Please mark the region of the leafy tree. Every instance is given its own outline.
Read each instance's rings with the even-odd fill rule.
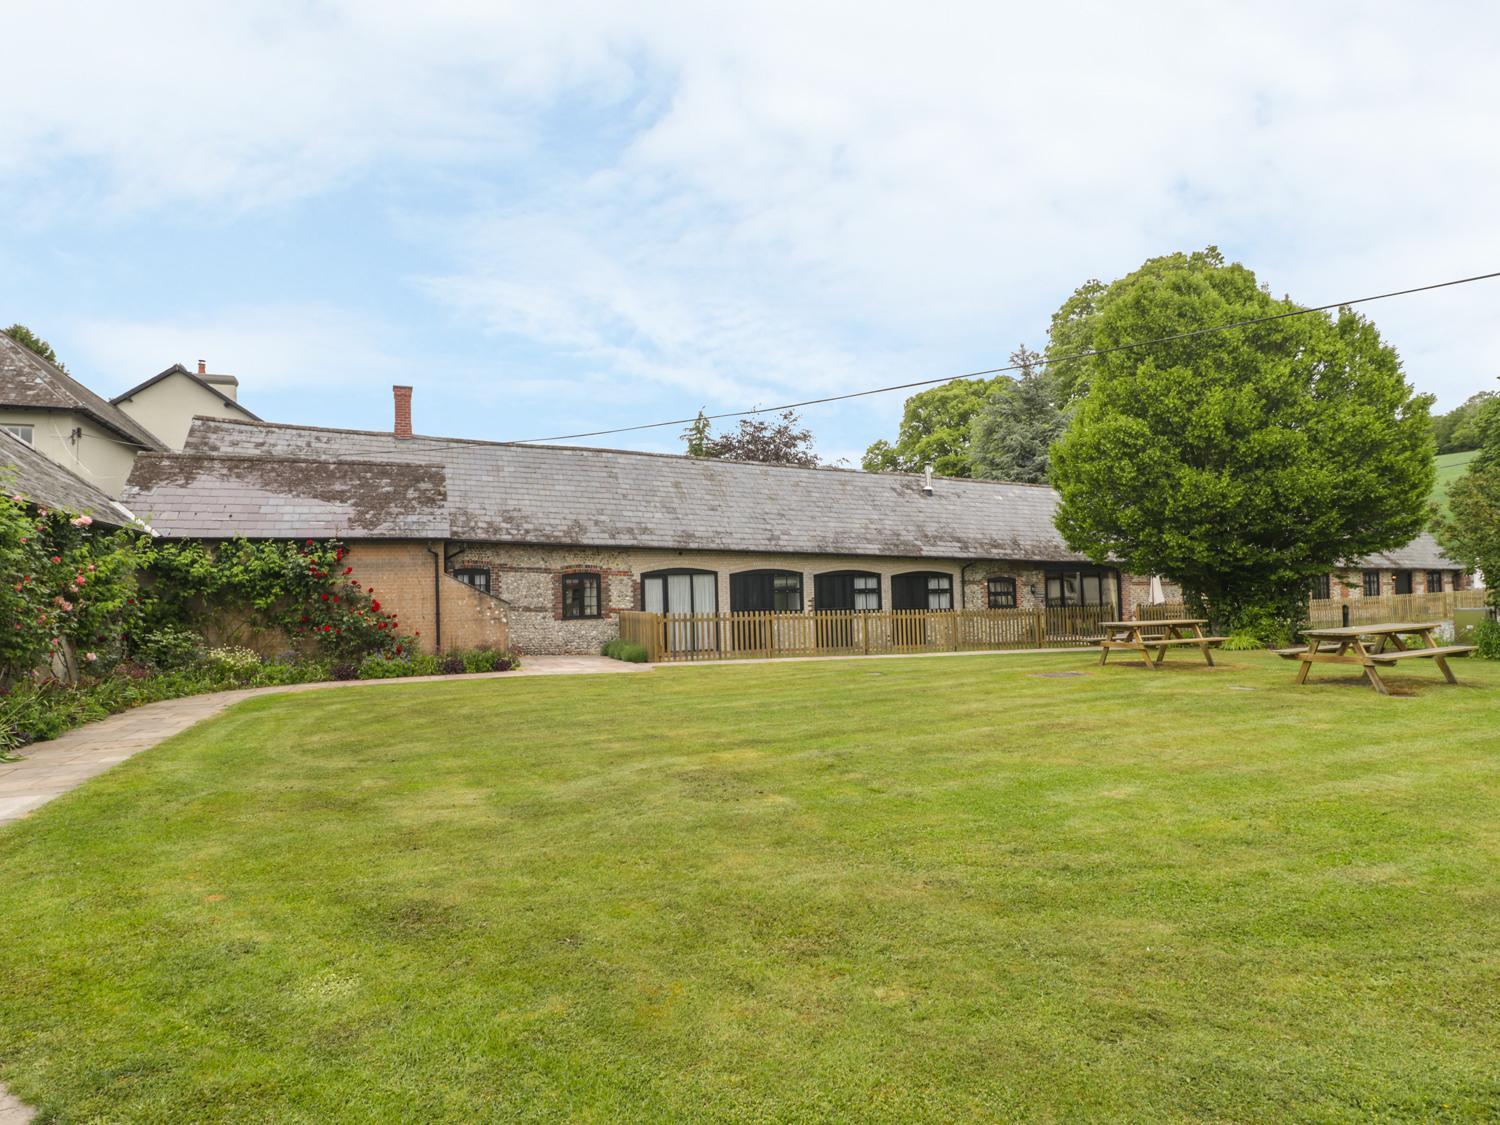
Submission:
[[[1480,449],[1482,442],[1482,433],[1487,416],[1500,409],[1500,395],[1492,391],[1485,391],[1472,396],[1462,404],[1446,414],[1434,417],[1433,426],[1437,453],[1442,454]]]
[[[66,368],[59,360],[55,351],[49,343],[37,335],[25,325],[16,323],[4,330],[6,335],[65,372]]]
[[[689,456],[731,461],[782,464],[816,468],[820,463],[813,449],[813,434],[801,425],[796,411],[788,410],[781,413],[776,421],[767,421],[757,417],[741,418],[735,430],[715,436],[707,419],[701,411],[696,419],[682,434]]]
[[[1092,335],[1098,306],[1108,287],[1096,279],[1090,279],[1078,287],[1051,318],[1046,356],[1047,369],[1055,385],[1055,394],[1060,404],[1071,401],[1084,391],[1089,361],[1064,358],[1093,348]]]
[[[975,417],[969,455],[971,474],[976,478],[1038,483],[1048,482],[1049,448],[1065,429],[1066,417],[1055,401],[1055,384],[1041,366],[1042,356],[1023,345],[1010,356],[1011,363],[1021,368],[1019,378],[996,392]]]
[[[1114,559],[1134,573],[1158,573],[1178,583],[1221,627],[1275,622],[1261,632],[1286,630],[1303,616],[1309,581],[1363,555],[1401,545],[1423,528],[1434,474],[1428,397],[1415,394],[1404,378],[1398,357],[1369,322],[1346,308],[1336,316],[1316,313],[1083,360],[1075,375],[1083,394],[1065,436],[1053,447],[1052,478],[1062,497],[1056,523],[1071,546],[1097,560]],[[1101,293],[1081,320],[1078,342],[1097,349],[1295,309],[1257,286],[1253,272],[1209,250],[1154,259]]]
[[[1436,535],[1449,554],[1467,567],[1476,568],[1484,574],[1488,585],[1487,599],[1490,605],[1500,609],[1500,406],[1491,406],[1482,413],[1477,425],[1480,452],[1468,469],[1448,490],[1448,516],[1437,521]]]
[[[902,420],[895,445],[881,439],[869,446],[862,460],[863,469],[872,472],[922,472],[929,463],[940,476],[965,477],[970,475],[969,451],[975,418],[988,400],[1009,387],[1011,382],[1006,376],[999,376],[990,380],[957,380],[914,394],[906,400]]]

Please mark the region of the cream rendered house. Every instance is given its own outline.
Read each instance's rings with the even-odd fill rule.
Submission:
[[[0,427],[111,498],[118,498],[138,452],[166,452],[170,448],[147,427],[8,336],[0,332]]]
[[[261,420],[237,402],[238,379],[231,375],[207,373],[205,362],[200,359],[196,375],[178,363],[111,400],[112,404],[157,436],[173,450],[182,450],[194,416],[230,420]]]

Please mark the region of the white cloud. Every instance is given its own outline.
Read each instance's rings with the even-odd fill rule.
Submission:
[[[0,183],[37,222],[95,203],[120,216],[178,206],[208,210],[283,206],[379,171],[434,168],[547,172],[543,186],[487,193],[489,202],[407,216],[445,246],[452,267],[422,283],[463,320],[562,360],[605,402],[629,402],[625,387],[654,386],[687,408],[770,402],[998,363],[1020,340],[1039,345],[1049,312],[1086,276],[1117,277],[1151,254],[1215,242],[1256,269],[1273,289],[1309,303],[1493,268],[1500,262],[1493,187],[1500,179],[1500,71],[1493,64],[1500,14],[1472,6],[1140,5],[678,4],[404,4],[383,0],[233,6],[147,1],[96,7],[87,21],[54,4],[26,3],[8,19],[29,42],[0,74],[8,146],[0,153]],[[1500,369],[1500,325],[1491,288],[1370,308],[1419,383],[1455,402]],[[350,338],[307,319],[287,346],[235,335],[229,317],[219,328],[279,379],[309,353]],[[889,426],[900,398],[847,406],[845,416]],[[158,325],[98,347],[159,346],[173,337]],[[82,169],[85,188],[58,193],[59,175]]]
[[[210,371],[236,375],[241,381],[241,398],[253,409],[256,396],[294,392],[312,394],[356,388],[370,392],[401,380],[408,369],[396,355],[387,330],[360,316],[335,307],[299,305],[232,306],[211,317],[161,321],[93,320],[76,325],[69,336],[74,348],[82,350],[74,368],[95,373],[96,390],[115,394],[178,362],[194,371],[197,359],[205,359]]]

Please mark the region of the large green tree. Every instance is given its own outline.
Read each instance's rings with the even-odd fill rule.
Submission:
[[[1042,356],[1022,345],[1009,359],[1021,370],[1015,381],[994,392],[975,417],[969,455],[972,477],[1044,484],[1049,480],[1049,449],[1066,427],[1066,414],[1058,407],[1055,382],[1041,365]]]
[[[1480,569],[1488,584],[1488,602],[1500,609],[1500,405],[1484,411],[1478,422],[1477,435],[1480,451],[1468,470],[1448,488],[1448,515],[1439,521],[1436,528],[1438,538],[1451,556],[1468,567]]]
[[[1346,308],[1336,316],[1314,313],[1081,360],[1073,378],[1082,393],[1066,435],[1053,447],[1052,478],[1062,497],[1056,522],[1070,545],[1098,560],[1113,559],[1133,572],[1161,574],[1177,582],[1224,627],[1284,630],[1302,616],[1310,579],[1369,553],[1398,546],[1422,530],[1434,474],[1429,398],[1416,394],[1404,378],[1399,359],[1368,321]],[[1092,311],[1075,318],[1075,345],[1099,349],[1292,310],[1297,306],[1258,287],[1253,272],[1210,249],[1154,259],[1092,298]]]
[[[990,380],[955,380],[915,394],[906,400],[902,421],[895,444],[882,439],[869,446],[862,460],[862,467],[869,472],[922,472],[929,463],[940,476],[966,477],[971,475],[969,453],[974,419],[990,398],[1008,388],[1011,381],[1003,375]]]

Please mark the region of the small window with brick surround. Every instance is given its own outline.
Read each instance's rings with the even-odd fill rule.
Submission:
[[[1315,600],[1327,600],[1331,598],[1331,576],[1324,574],[1313,579],[1312,584],[1311,597]]]
[[[562,616],[564,620],[599,618],[601,614],[601,577],[596,573],[565,574],[562,578]]]
[[[1438,592],[1442,592],[1444,588],[1444,575],[1442,571],[1438,570],[1434,571],[1428,571],[1426,575],[1426,592],[1431,593]]]
[[[1363,575],[1363,596],[1368,597],[1379,597],[1381,592],[1381,574],[1379,570],[1364,570]]]
[[[1017,604],[1016,580],[1011,577],[991,577],[987,581],[988,608],[994,609],[1001,608],[1015,608]]]
[[[453,577],[486,593],[490,593],[490,572],[488,568],[480,567],[466,567],[455,569],[452,573]]]

